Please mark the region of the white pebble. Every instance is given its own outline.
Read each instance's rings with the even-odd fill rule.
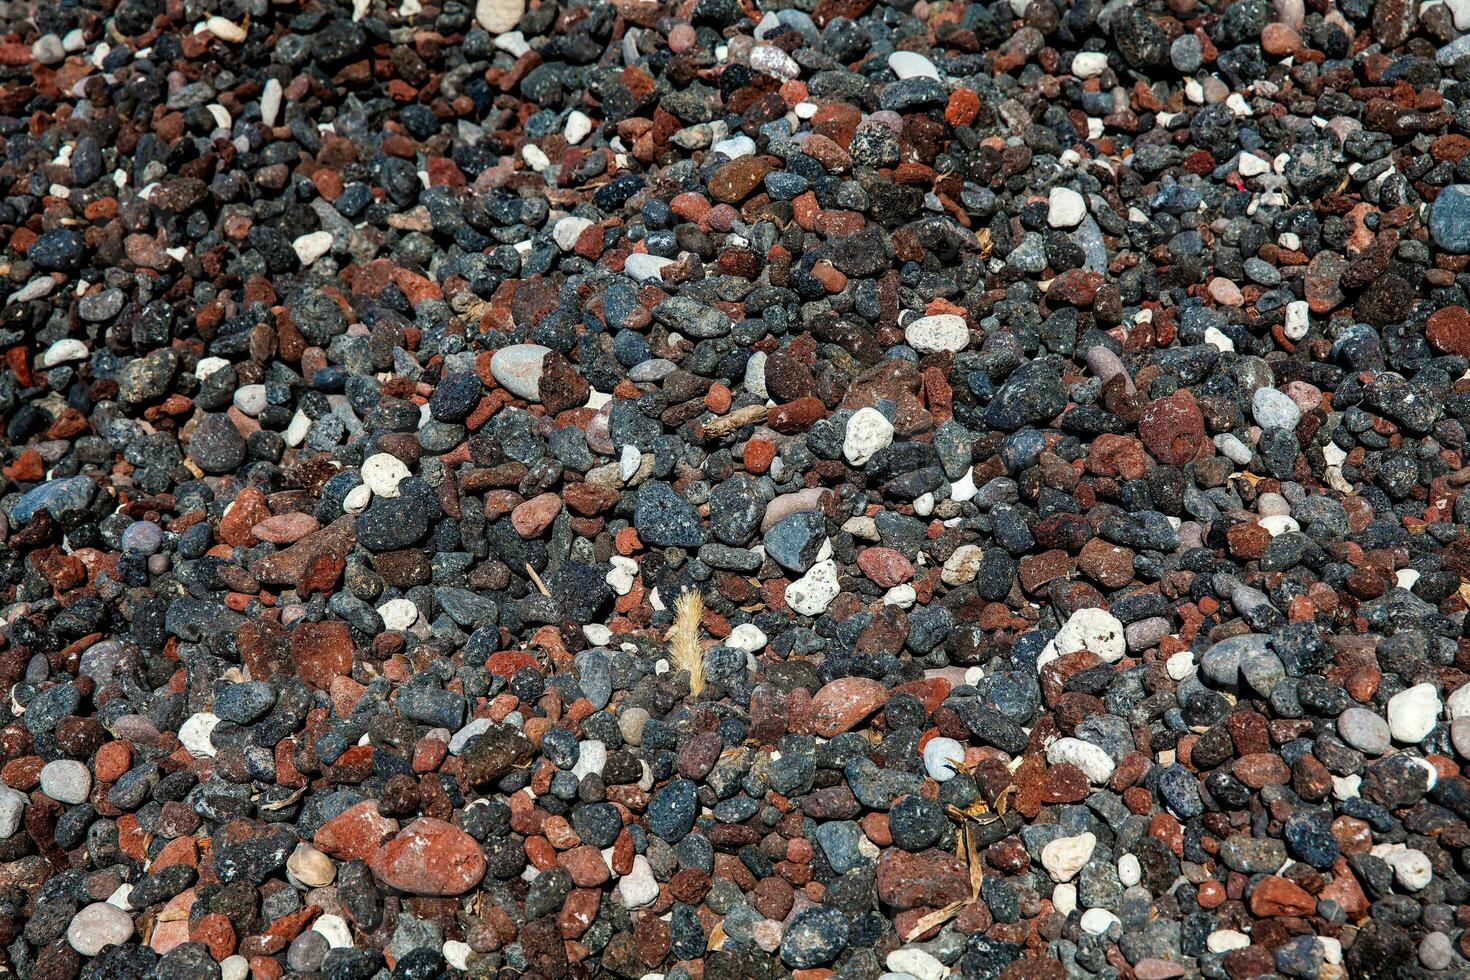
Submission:
[[[963,544],[956,548],[944,562],[940,577],[942,583],[952,586],[964,585],[976,579],[983,556],[983,551],[979,546],[972,544]]]
[[[395,498],[399,496],[399,484],[410,476],[409,468],[400,459],[389,453],[378,453],[367,458],[361,466],[360,473],[364,483],[375,496]]]
[[[1138,858],[1132,854],[1124,854],[1117,862],[1118,873],[1120,880],[1125,887],[1131,887],[1139,883],[1141,879],[1141,864]]]
[[[498,34],[513,30],[525,12],[526,6],[525,0],[477,0],[475,7],[475,18],[478,24],[491,34]]]
[[[341,916],[328,913],[320,916],[313,924],[312,929],[324,936],[327,940],[330,948],[345,948],[353,945],[353,941],[350,928],[346,922]]]
[[[589,219],[576,216],[567,216],[558,220],[553,227],[552,231],[553,239],[562,251],[571,251],[584,230],[594,223]]]
[[[267,127],[274,127],[283,99],[283,88],[279,80],[273,77],[268,79],[263,88],[260,103],[261,123]]]
[[[250,968],[249,961],[243,956],[238,953],[227,957],[219,963],[221,980],[245,980],[249,976]]]
[[[1077,907],[1077,890],[1076,885],[1069,883],[1056,884],[1051,899],[1053,906],[1057,912],[1064,916],[1069,916]]]
[[[1102,908],[1092,908],[1083,913],[1080,923],[1082,930],[1090,935],[1101,935],[1105,933],[1115,924],[1120,924],[1120,920],[1114,913]]]
[[[447,964],[454,969],[460,971],[468,971],[470,967],[470,959],[474,952],[473,947],[464,942],[456,940],[448,940],[443,944],[442,954]]]
[[[1283,331],[1287,338],[1296,342],[1306,336],[1310,326],[1309,305],[1305,300],[1287,303]]]
[[[941,980],[949,974],[949,969],[943,962],[924,950],[913,947],[895,950],[886,956],[885,963],[888,969],[899,973],[903,973],[913,977],[917,980]]]
[[[853,466],[863,466],[872,456],[892,443],[894,435],[894,426],[881,412],[871,407],[865,407],[856,411],[847,422],[843,447],[844,455]]]
[[[1069,188],[1058,186],[1050,189],[1048,201],[1048,224],[1053,228],[1073,228],[1079,225],[1087,214],[1086,201],[1080,193]]]
[[[828,559],[814,564],[802,578],[792,582],[786,587],[784,595],[788,606],[801,616],[820,616],[840,592],[836,563]]]
[[[413,601],[405,598],[395,598],[377,607],[377,611],[384,624],[385,631],[401,631],[409,629],[419,618],[418,608]]]
[[[1182,651],[1169,657],[1165,665],[1167,673],[1172,680],[1181,681],[1195,672],[1196,667],[1193,653],[1189,651]]]
[[[600,775],[605,767],[607,759],[607,747],[601,740],[590,739],[580,741],[578,760],[571,772],[580,779],[593,775]]]
[[[86,344],[80,340],[73,338],[64,338],[51,344],[42,355],[41,366],[48,369],[68,362],[86,360],[89,355],[89,351]]]
[[[958,766],[964,762],[965,748],[958,740],[941,736],[932,739],[926,743],[922,753],[924,765],[929,776],[939,782],[946,782],[958,773]]]
[[[373,495],[371,489],[365,484],[359,484],[347,493],[343,501],[343,508],[346,513],[353,514],[359,514],[365,511],[370,504]]]
[[[768,641],[767,635],[758,627],[751,623],[746,623],[735,627],[724,641],[724,645],[737,649],[753,653],[764,649]]]
[[[1433,684],[1425,683],[1407,689],[1389,699],[1387,709],[1389,728],[1394,739],[1402,742],[1417,744],[1427,737],[1434,727],[1442,707],[1436,688]]]
[[[899,79],[928,78],[940,81],[940,75],[935,65],[927,58],[914,52],[906,51],[895,51],[888,56],[888,66]]]
[[[569,144],[575,145],[579,143],[591,133],[593,128],[592,120],[584,113],[579,110],[574,110],[569,114],[564,127],[563,136]]]
[[[97,955],[106,945],[122,945],[133,935],[134,925],[131,915],[118,907],[102,902],[87,905],[73,916],[66,932],[67,941],[77,953],[89,957]]]
[[[0,784],[0,839],[8,839],[14,835],[20,827],[26,806],[31,802],[27,796],[8,786]]]
[[[1073,613],[1055,637],[1056,651],[1063,656],[1083,650],[1088,650],[1105,662],[1112,663],[1121,659],[1126,651],[1126,639],[1122,623],[1105,609],[1083,608]]]
[[[217,749],[211,743],[211,734],[221,720],[214,713],[200,712],[189,717],[180,728],[178,735],[180,741],[193,757],[215,757]]]
[[[905,328],[905,339],[910,347],[922,354],[931,354],[945,351],[956,352],[965,348],[969,342],[969,330],[964,317],[956,314],[934,314],[916,319]]]
[[[332,233],[325,231],[317,231],[299,237],[293,241],[293,249],[302,265],[309,266],[330,251],[333,241]]]
[[[1103,52],[1080,52],[1075,55],[1071,64],[1071,74],[1080,79],[1086,79],[1100,76],[1107,67],[1107,54]]]
[[[1070,881],[1092,857],[1097,841],[1096,836],[1089,831],[1075,836],[1058,838],[1043,846],[1041,860],[1043,866],[1055,882]]]
[[[1220,954],[1251,945],[1249,937],[1238,931],[1230,929],[1221,929],[1213,932],[1207,937],[1207,949],[1212,953]]]
[[[75,760],[59,759],[47,763],[39,772],[39,781],[42,792],[52,799],[64,804],[73,805],[81,804],[87,800],[92,784],[91,773],[85,764]]]
[[[902,583],[889,589],[883,597],[883,604],[895,606],[904,609],[910,608],[915,604],[917,597],[916,589],[909,583]]]
[[[246,30],[225,17],[216,15],[210,17],[205,21],[204,26],[207,30],[221,40],[230,43],[238,43],[244,41],[248,35]]]
[[[1051,743],[1046,749],[1048,763],[1052,765],[1067,763],[1075,766],[1083,772],[1095,786],[1107,783],[1115,768],[1115,763],[1105,750],[1096,744],[1071,737],[1062,737]]]
[[[674,264],[674,260],[666,257],[653,255],[645,253],[632,253],[627,256],[624,262],[624,274],[638,282],[661,279],[663,269]]]
[[[267,394],[265,384],[249,384],[238,387],[233,396],[233,404],[244,414],[251,417],[257,417],[267,408]]]
[[[636,909],[652,903],[659,895],[659,886],[647,857],[641,855],[635,855],[631,872],[620,880],[618,886],[618,894],[624,906],[629,909]]]
[[[637,562],[624,556],[613,556],[610,560],[612,567],[605,577],[606,583],[620,596],[628,594],[631,590],[639,570]]]

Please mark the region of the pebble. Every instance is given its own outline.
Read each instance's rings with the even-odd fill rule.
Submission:
[[[964,318],[954,314],[937,314],[918,318],[905,328],[905,337],[909,345],[922,354],[962,351],[969,345],[969,330]]]
[[[107,945],[117,946],[127,942],[134,933],[134,923],[129,913],[111,904],[99,902],[90,904],[76,912],[66,930],[66,941],[77,953],[87,957],[97,956]]]

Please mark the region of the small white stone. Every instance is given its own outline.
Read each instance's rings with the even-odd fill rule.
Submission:
[[[1283,533],[1299,531],[1300,527],[1297,521],[1287,515],[1271,515],[1261,519],[1258,523],[1274,537]]]
[[[932,492],[923,494],[914,500],[913,504],[915,515],[921,517],[929,517],[933,512],[936,502]]]
[[[1058,653],[1063,656],[1087,649],[1105,662],[1112,663],[1122,659],[1126,651],[1126,640],[1123,624],[1105,609],[1085,608],[1074,612],[1056,636],[1055,641]]]
[[[929,354],[947,351],[956,352],[964,349],[969,343],[969,330],[964,317],[956,314],[934,314],[916,319],[905,328],[905,339],[910,347],[922,354]]]
[[[518,58],[530,50],[529,45],[526,41],[523,32],[515,30],[505,32],[498,35],[494,38],[493,46],[498,50],[504,51]]]
[[[41,366],[48,369],[69,362],[86,360],[89,355],[88,347],[83,341],[73,338],[65,338],[52,343],[41,356]]]
[[[1395,578],[1397,587],[1408,590],[1413,588],[1421,576],[1417,570],[1409,568],[1397,570]]]
[[[347,493],[343,501],[343,508],[346,513],[353,514],[359,514],[365,511],[370,504],[373,496],[372,491],[366,484],[359,484]]]
[[[1207,937],[1207,949],[1212,953],[1221,954],[1251,945],[1249,937],[1238,931],[1230,929],[1221,929],[1213,932]]]
[[[591,775],[600,775],[605,767],[607,760],[607,747],[602,741],[593,739],[579,741],[579,753],[577,762],[572,769],[572,773],[581,779]]]
[[[526,6],[525,0],[477,0],[475,7],[475,18],[478,24],[491,34],[498,34],[513,30],[525,12]]]
[[[442,954],[447,964],[455,970],[464,971],[469,971],[471,957],[474,952],[473,947],[464,942],[456,940],[448,940],[443,944]]]
[[[865,407],[856,411],[847,422],[843,447],[844,455],[853,466],[863,466],[872,456],[892,443],[894,435],[894,426],[881,412],[871,407]]]
[[[955,739],[939,736],[926,743],[922,753],[924,765],[929,776],[939,782],[946,782],[958,773],[958,766],[963,763],[965,755],[965,746]]]
[[[404,462],[390,453],[378,453],[367,458],[361,466],[360,473],[363,482],[375,496],[390,498],[399,497],[399,484],[410,476],[410,471]]]
[[[1362,778],[1356,774],[1344,777],[1333,776],[1333,794],[1336,799],[1343,802],[1358,797]]]
[[[8,786],[0,784],[0,839],[8,839],[16,833],[22,822],[24,811],[30,800],[27,796]]]
[[[1087,213],[1086,200],[1080,193],[1069,188],[1057,186],[1050,189],[1048,201],[1048,224],[1053,228],[1073,228],[1079,225]]]
[[[1118,859],[1117,866],[1120,880],[1125,887],[1131,887],[1139,883],[1141,879],[1141,863],[1136,856],[1130,853],[1124,855]]]
[[[943,962],[924,950],[912,947],[895,950],[886,957],[885,962],[888,969],[900,973],[908,974],[918,980],[941,980],[949,974],[949,969]]]
[[[800,68],[796,61],[782,49],[771,45],[758,45],[751,50],[749,60],[750,67],[759,72],[784,80],[796,79],[800,74]]]
[[[1115,768],[1115,763],[1105,750],[1096,744],[1071,737],[1063,737],[1052,742],[1046,749],[1048,763],[1052,765],[1067,763],[1075,766],[1083,772],[1095,786],[1107,783]]]
[[[558,220],[553,227],[552,231],[553,239],[563,252],[571,251],[584,230],[594,224],[590,219],[574,216],[567,216]]]
[[[1242,152],[1239,157],[1236,168],[1242,177],[1248,178],[1269,173],[1271,169],[1271,163],[1253,154]]]
[[[45,795],[58,802],[70,805],[81,804],[87,800],[92,784],[92,776],[87,766],[79,761],[66,759],[58,759],[45,764],[39,774],[40,788]]]
[[[181,727],[178,733],[179,740],[193,757],[215,757],[217,751],[210,741],[213,731],[221,721],[214,713],[199,712],[188,718]]]
[[[313,924],[312,929],[324,936],[327,940],[330,948],[345,948],[353,945],[353,941],[350,928],[346,922],[341,916],[329,913],[319,916]]]
[[[234,406],[244,414],[253,418],[259,416],[267,406],[267,394],[265,384],[249,384],[238,387],[232,398]]]
[[[592,646],[603,646],[608,644],[612,637],[612,632],[607,626],[599,624],[586,624],[581,628],[584,636]]]
[[[979,546],[972,544],[963,544],[956,548],[945,561],[941,573],[941,582],[947,585],[954,586],[967,584],[976,578],[983,556],[983,551]]]
[[[283,99],[283,88],[279,80],[273,77],[268,79],[263,88],[260,101],[261,123],[266,127],[274,127]]]
[[[1235,348],[1232,340],[1216,327],[1211,326],[1206,328],[1204,335],[1205,342],[1222,352],[1234,352]]]
[[[1341,964],[1343,956],[1342,944],[1339,939],[1328,937],[1318,936],[1317,941],[1324,949],[1324,959],[1328,964],[1335,965]]]
[[[86,906],[74,915],[66,931],[67,940],[74,950],[84,956],[93,957],[108,945],[121,945],[133,936],[134,925],[131,915],[118,907],[101,902]]]
[[[788,606],[800,616],[820,616],[840,592],[836,563],[829,559],[815,563],[802,578],[792,582],[786,587],[784,595]]]
[[[335,880],[336,869],[329,857],[306,842],[299,842],[287,860],[287,870],[295,881],[308,888],[323,887]]]
[[[1287,304],[1283,331],[1288,338],[1294,341],[1302,339],[1307,333],[1310,325],[1309,310],[1309,304],[1305,301],[1294,301]]]
[[[644,855],[635,855],[631,872],[620,880],[618,886],[618,894],[624,906],[629,909],[637,909],[649,904],[658,898],[659,886],[648,860]]]
[[[928,58],[911,51],[895,51],[888,56],[888,67],[901,80],[915,78],[929,78],[937,81],[941,79],[937,67]]]
[[[1089,831],[1075,836],[1058,838],[1043,846],[1041,857],[1042,864],[1055,882],[1070,881],[1091,858],[1097,843],[1096,836]]]
[[[1080,52],[1075,55],[1071,64],[1071,74],[1080,79],[1087,79],[1100,76],[1107,67],[1107,54],[1103,52]]]
[[[377,611],[384,624],[385,631],[401,631],[409,629],[419,618],[419,609],[413,601],[405,598],[395,598],[377,607]]]
[[[1428,885],[1433,877],[1433,867],[1428,857],[1418,849],[1407,848],[1384,857],[1393,869],[1396,882],[1405,889],[1411,891],[1419,891]]]
[[[537,145],[528,143],[522,148],[521,155],[526,164],[533,170],[538,172],[543,171],[550,165],[550,159]]]
[[[917,597],[916,589],[909,583],[902,583],[889,589],[885,594],[882,601],[884,605],[890,605],[905,609],[911,608],[915,604]]]
[[[457,732],[452,735],[448,743],[448,750],[451,755],[458,756],[471,739],[489,730],[492,723],[488,718],[477,718],[472,720]]]
[[[1394,739],[1401,742],[1417,744],[1427,737],[1434,727],[1442,707],[1436,688],[1433,684],[1425,683],[1407,689],[1390,698],[1387,707],[1389,728]]]
[[[1181,681],[1195,672],[1196,667],[1193,653],[1189,651],[1182,651],[1169,657],[1165,665],[1167,673],[1172,680]]]
[[[737,649],[753,653],[764,649],[768,641],[767,635],[758,627],[751,623],[746,623],[735,627],[724,641],[724,645]]]
[[[624,274],[638,282],[661,279],[663,269],[675,263],[671,258],[643,253],[630,253],[624,261]]]
[[[249,962],[244,956],[236,954],[227,957],[219,963],[221,980],[245,980],[249,976],[250,968]]]
[[[960,479],[951,483],[950,488],[950,499],[956,502],[963,502],[973,499],[979,491],[974,481],[973,471],[968,469]]]
[[[228,43],[239,43],[244,41],[248,35],[246,30],[224,16],[214,15],[205,20],[204,27],[217,38]]]
[[[593,126],[592,120],[584,113],[579,110],[573,110],[568,116],[564,126],[563,136],[569,144],[574,145],[578,144],[592,132]]]
[[[741,157],[751,155],[756,152],[757,146],[753,139],[742,134],[733,137],[715,142],[711,148],[711,152],[722,155],[732,160]]]
[[[1056,911],[1064,916],[1069,916],[1077,907],[1077,890],[1076,885],[1069,883],[1062,883],[1056,885],[1053,891],[1051,900]]]
[[[626,595],[631,591],[639,569],[637,562],[630,558],[623,556],[613,556],[610,560],[612,567],[605,577],[606,582],[619,596]]]
[[[303,442],[310,431],[311,425],[311,419],[302,411],[298,409],[283,434],[283,440],[288,447],[294,447],[299,445]]]
[[[1092,908],[1083,913],[1080,923],[1081,929],[1089,935],[1101,935],[1105,933],[1115,924],[1120,924],[1120,920],[1114,913],[1102,908]]]
[[[201,359],[196,366],[194,373],[196,378],[201,381],[220,370],[230,367],[230,362],[222,358],[214,356],[210,356]]]
[[[641,465],[642,459],[642,454],[636,446],[629,444],[623,446],[620,452],[619,467],[619,475],[621,480],[626,483],[636,475]]]
[[[1445,707],[1447,716],[1451,721],[1470,714],[1470,684],[1464,684],[1448,696]]]

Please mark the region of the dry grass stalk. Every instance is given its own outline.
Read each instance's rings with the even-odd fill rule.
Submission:
[[[682,593],[676,601],[674,623],[667,637],[671,656],[675,666],[688,672],[691,694],[697,696],[704,690],[705,684],[703,653],[699,643],[699,630],[703,612],[702,598],[698,590],[690,589]]]
[[[764,405],[754,405],[737,409],[724,416],[713,419],[703,426],[705,436],[712,438],[719,438],[730,434],[747,425],[763,422],[768,414],[768,407]]]

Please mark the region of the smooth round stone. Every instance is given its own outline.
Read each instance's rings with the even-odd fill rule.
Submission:
[[[751,653],[757,652],[765,648],[768,642],[768,637],[761,629],[753,624],[747,623],[735,627],[724,641],[724,645]]]
[[[330,884],[335,877],[336,870],[330,858],[309,844],[303,842],[298,844],[287,860],[287,870],[299,881],[308,887],[322,887]]]
[[[1463,758],[1470,759],[1470,717],[1456,719],[1451,723],[1450,728],[1451,741],[1456,751]]]
[[[956,314],[934,314],[916,319],[905,328],[905,339],[910,347],[922,354],[945,352],[957,352],[969,345],[969,329],[964,317]]]
[[[1061,186],[1050,189],[1048,201],[1048,223],[1052,228],[1063,229],[1073,228],[1081,223],[1087,212],[1086,200],[1079,192]]]
[[[715,142],[710,149],[713,153],[722,155],[732,160],[754,154],[757,148],[755,141],[749,137],[742,134]]]
[[[1263,387],[1256,390],[1252,398],[1252,412],[1255,420],[1263,429],[1277,429],[1294,430],[1300,419],[1302,413],[1298,405],[1286,394],[1274,388]]]
[[[1418,954],[1421,965],[1430,970],[1438,971],[1447,970],[1453,960],[1453,943],[1446,933],[1436,931],[1426,935],[1419,945]]]
[[[97,955],[106,945],[122,945],[133,936],[134,926],[131,916],[121,908],[105,903],[94,903],[81,909],[73,918],[66,932],[67,942],[76,952],[89,957]]]
[[[153,521],[136,521],[125,530],[119,542],[125,552],[131,551],[147,556],[157,553],[163,542],[163,530]]]
[[[958,774],[958,766],[963,763],[965,756],[965,746],[953,738],[939,736],[926,743],[923,752],[923,760],[927,774],[938,782],[945,782]]]
[[[652,866],[644,855],[635,855],[632,872],[619,880],[617,891],[623,905],[630,910],[640,908],[653,902],[659,895],[659,885],[653,873]]]
[[[527,401],[540,402],[539,382],[543,373],[543,362],[551,349],[535,344],[519,344],[501,348],[492,355],[490,366],[493,377],[506,390]]]
[[[1117,863],[1119,878],[1125,888],[1138,884],[1142,876],[1141,862],[1137,856],[1132,854],[1124,854]]]
[[[573,110],[569,115],[564,125],[563,136],[570,145],[577,145],[593,131],[593,121],[584,113],[579,110]]]
[[[1106,70],[1108,61],[1107,54],[1103,52],[1080,52],[1075,55],[1071,64],[1071,74],[1080,79],[1087,79],[1099,76]]]
[[[914,52],[906,51],[896,51],[888,56],[888,66],[900,80],[915,78],[929,78],[940,81],[940,75],[935,65],[927,58]]]
[[[52,799],[64,804],[75,805],[86,801],[92,785],[92,776],[86,765],[78,761],[62,759],[50,762],[43,766],[39,775],[41,791]]]
[[[1390,725],[1372,710],[1354,705],[1342,712],[1336,722],[1338,736],[1351,747],[1368,755],[1382,755],[1390,746]]]
[[[249,961],[245,956],[234,954],[219,962],[221,980],[245,980],[249,976],[250,968]]]
[[[343,510],[349,514],[359,514],[365,511],[371,503],[373,492],[366,484],[359,484],[347,493],[343,500]]]
[[[26,795],[10,787],[0,784],[0,840],[8,839],[18,831],[24,815],[24,811],[30,800]]]
[[[389,498],[399,497],[399,484],[411,475],[406,463],[390,453],[377,453],[364,461],[360,469],[360,476],[371,495]]]
[[[567,216],[557,221],[552,230],[553,239],[562,251],[571,251],[582,233],[593,224],[592,220],[583,217],[575,216]]]

